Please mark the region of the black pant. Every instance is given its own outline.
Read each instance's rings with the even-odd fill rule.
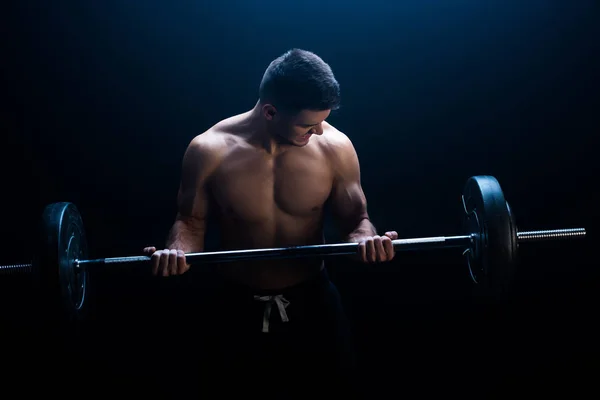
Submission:
[[[341,379],[345,380],[355,372],[356,364],[350,326],[342,307],[340,295],[324,269],[316,278],[281,291],[262,290],[258,292],[246,287],[220,278],[204,296],[203,305],[193,317],[196,322],[195,334],[197,353],[195,364],[199,367],[201,376],[205,376],[211,383],[220,376],[237,377],[264,373],[265,379],[277,375],[285,375],[287,383],[304,385],[319,382],[337,382]],[[265,310],[270,306],[270,317],[266,318]],[[279,309],[287,304],[284,315]]]

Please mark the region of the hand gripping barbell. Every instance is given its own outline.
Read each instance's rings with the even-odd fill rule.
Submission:
[[[491,176],[473,176],[468,179],[463,189],[462,200],[464,209],[463,222],[464,235],[401,239],[393,240],[395,251],[442,249],[456,247],[464,249],[469,271],[474,282],[494,294],[503,294],[509,287],[515,271],[517,248],[520,243],[541,240],[566,239],[585,237],[585,228],[547,230],[543,231],[518,232],[513,215],[497,180]],[[75,205],[68,202],[48,204],[44,210],[39,231],[38,243],[33,261],[27,264],[0,266],[0,273],[21,272],[33,273],[44,298],[55,304],[60,304],[60,312],[70,320],[78,320],[83,316],[86,305],[86,290],[89,278],[88,270],[110,265],[138,263],[149,265],[150,257],[140,256],[92,259],[87,259],[88,249],[82,219]],[[193,253],[186,254],[186,259],[190,264],[217,263],[245,260],[272,259],[349,255],[357,253],[358,243],[329,244],[274,248]]]

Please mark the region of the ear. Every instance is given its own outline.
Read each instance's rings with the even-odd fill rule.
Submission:
[[[262,108],[262,113],[266,120],[272,121],[277,113],[277,110],[273,105],[269,104],[265,104]]]

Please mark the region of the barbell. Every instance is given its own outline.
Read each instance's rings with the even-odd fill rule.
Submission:
[[[513,279],[517,262],[517,250],[520,243],[543,240],[582,238],[587,234],[584,228],[561,229],[523,232],[518,232],[513,214],[497,179],[492,175],[471,176],[465,184],[462,195],[463,209],[463,235],[398,239],[393,241],[395,251],[424,250],[447,248],[462,248],[472,280],[494,295],[506,293]],[[71,321],[81,320],[87,305],[87,289],[90,276],[88,272],[109,265],[121,265],[138,263],[149,265],[151,258],[147,256],[138,256],[88,259],[88,247],[82,218],[76,206],[69,202],[58,202],[47,205],[43,211],[32,263],[0,266],[0,273],[21,272],[32,273],[43,298],[51,304],[58,304],[60,312]],[[357,254],[358,243],[337,243],[304,246],[191,253],[186,254],[186,261],[191,264],[219,263],[250,260],[337,256]]]

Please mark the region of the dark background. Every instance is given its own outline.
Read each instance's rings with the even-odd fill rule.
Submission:
[[[598,74],[599,2],[590,1],[332,1],[272,2],[253,0],[213,2],[190,1],[16,2],[2,11],[1,198],[3,215],[1,264],[28,262],[33,255],[32,234],[45,204],[58,201],[74,201],[83,216],[92,258],[135,255],[146,245],[163,243],[174,218],[182,155],[191,139],[225,117],[248,110],[256,103],[259,80],[270,61],[293,46],[314,51],[330,64],[342,86],[343,107],[328,120],[353,140],[361,161],[362,177],[372,219],[380,231],[396,229],[402,237],[461,234],[461,190],[469,175],[488,174],[498,177],[521,230],[585,227],[589,233],[585,241],[538,243],[521,247],[519,274],[510,301],[494,305],[476,295],[459,250],[399,254],[391,264],[372,267],[330,261],[329,270],[343,297],[355,327],[364,380],[371,391],[386,388],[410,398],[439,394],[472,394],[484,399],[506,392],[554,393],[558,389],[599,393],[593,381],[598,371],[597,291],[600,282],[595,248],[599,216],[597,143],[598,125]],[[189,361],[184,355],[191,338],[176,328],[178,320],[203,319],[179,309],[206,281],[198,269],[169,282],[151,279],[145,270],[118,269],[94,277],[92,313],[81,332],[51,329],[38,314],[40,300],[26,290],[30,285],[26,278],[3,276],[0,315],[2,382],[29,391],[43,386],[47,393],[87,394],[76,383],[94,392],[159,387],[166,392],[178,381],[155,380],[157,373]]]

